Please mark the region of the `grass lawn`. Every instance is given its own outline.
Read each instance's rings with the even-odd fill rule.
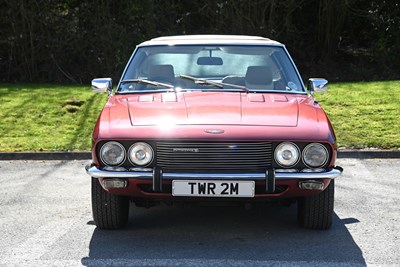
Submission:
[[[388,149],[400,149],[400,81],[385,81],[383,82],[367,82],[331,84],[327,93],[320,93],[316,94],[316,98],[323,107],[333,124],[338,141],[339,147],[354,148],[365,148],[370,147]]]
[[[106,94],[92,93],[89,86],[70,86],[19,84],[0,84],[0,151],[4,152],[17,151],[89,151],[91,144],[91,133],[97,117],[107,98]],[[328,114],[334,126],[340,147],[349,147],[359,148],[372,147],[390,149],[400,149],[400,81],[393,81],[389,82],[347,83],[337,84],[331,84],[328,93],[316,93],[316,98]]]
[[[91,134],[98,115],[107,98],[106,94],[93,93],[89,86],[30,85],[20,84],[15,85],[7,84],[0,84],[0,151],[89,151],[91,146]]]

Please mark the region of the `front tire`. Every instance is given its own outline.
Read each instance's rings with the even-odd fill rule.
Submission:
[[[328,187],[324,191],[319,194],[314,196],[302,197],[298,199],[298,221],[301,226],[307,229],[325,230],[330,228],[332,224],[333,213],[334,205],[334,194],[335,188],[334,183],[334,179],[332,179]]]
[[[96,225],[99,229],[119,229],[123,227],[127,224],[128,220],[129,212],[129,200],[125,197],[114,195],[109,193],[102,188],[98,179],[92,177],[92,187],[91,191],[92,195],[92,208],[93,218]]]

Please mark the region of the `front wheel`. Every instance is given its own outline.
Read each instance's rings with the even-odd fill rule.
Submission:
[[[329,229],[332,224],[333,213],[334,203],[334,192],[335,188],[334,184],[334,180],[332,179],[328,187],[324,191],[319,194],[314,196],[302,197],[298,199],[298,221],[300,225],[307,229],[313,229],[322,230]]]
[[[104,190],[100,184],[99,180],[92,177],[92,187],[91,191],[92,195],[92,208],[93,218],[97,227],[101,229],[119,229],[123,227],[127,224],[128,220],[129,212],[129,199],[124,197],[111,194]]]

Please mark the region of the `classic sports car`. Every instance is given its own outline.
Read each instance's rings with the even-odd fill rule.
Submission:
[[[111,78],[93,79],[92,88],[96,91],[109,92],[109,98],[99,117],[93,133],[92,163],[85,168],[92,179],[92,205],[94,221],[99,229],[115,229],[123,227],[128,221],[129,205],[149,207],[162,202],[239,202],[247,203],[257,201],[298,203],[298,221],[303,227],[313,229],[326,229],[331,227],[334,201],[334,180],[343,170],[335,165],[337,148],[334,130],[326,115],[313,96],[314,91],[327,91],[327,81],[323,79],[309,79],[307,91],[295,66],[284,45],[266,38],[249,36],[196,35],[156,38],[137,45],[114,92]]]

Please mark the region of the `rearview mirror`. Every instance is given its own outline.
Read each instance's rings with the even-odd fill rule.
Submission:
[[[95,78],[97,79],[93,79],[91,83],[91,87],[93,92],[108,92],[109,96],[111,94],[112,90],[112,79],[110,78]]]
[[[308,90],[309,90],[311,95],[313,96],[314,94],[314,92],[327,92],[328,90],[328,82],[326,79],[318,78],[310,78],[308,81]]]
[[[222,58],[218,57],[199,57],[197,60],[197,65],[223,65],[223,63]]]

